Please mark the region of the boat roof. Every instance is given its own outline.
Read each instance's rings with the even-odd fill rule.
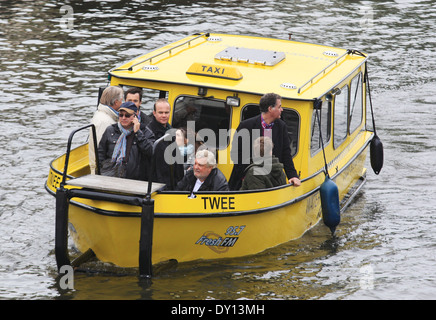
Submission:
[[[204,33],[198,33],[139,56],[124,64],[109,71],[109,76],[124,79],[122,83],[128,85],[129,80],[141,80],[180,84],[259,94],[274,92],[280,94],[283,98],[309,100],[321,97],[347,77],[366,61],[367,55],[355,50],[345,49],[288,40],[236,35]]]

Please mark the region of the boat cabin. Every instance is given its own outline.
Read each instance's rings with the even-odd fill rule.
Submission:
[[[143,105],[151,106],[159,98],[166,97],[172,107],[170,123],[174,128],[187,126],[188,121],[195,122],[195,130],[208,146],[216,149],[218,168],[229,178],[233,166],[229,156],[233,133],[241,121],[259,114],[258,102],[264,93],[273,92],[282,96],[282,118],[287,125],[295,167],[303,179],[323,168],[322,147],[333,158],[341,153],[358,134],[364,126],[365,110],[365,89],[363,85],[366,56],[360,52],[286,40],[272,40],[263,38],[201,33],[186,38],[136,58],[109,71],[110,85],[121,85],[126,89],[133,86],[143,88],[145,93]]]

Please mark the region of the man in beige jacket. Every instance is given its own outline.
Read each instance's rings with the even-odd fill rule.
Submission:
[[[117,86],[108,86],[103,92],[97,110],[92,118],[91,123],[95,125],[97,142],[97,148],[103,134],[108,126],[118,122],[118,110],[123,102],[124,93],[122,88]],[[91,171],[91,174],[95,174],[96,168],[95,154],[92,130],[90,130],[89,147],[89,163]]]

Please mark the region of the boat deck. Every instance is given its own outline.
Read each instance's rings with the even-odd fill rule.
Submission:
[[[147,192],[148,188],[148,181],[144,181],[128,179],[99,175],[86,175],[81,177],[73,179],[67,181],[66,184],[70,186],[80,187],[98,190],[117,193],[121,193],[145,196]],[[159,183],[152,183],[151,193],[155,192],[165,186],[165,184]]]

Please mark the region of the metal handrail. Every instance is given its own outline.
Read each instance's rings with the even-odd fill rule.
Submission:
[[[66,155],[65,156],[65,162],[62,181],[61,184],[62,188],[65,185],[67,173],[70,154],[71,150],[71,146],[73,137],[77,132],[81,131],[90,127],[92,128],[93,141],[95,153],[96,165],[96,174],[100,175],[100,170],[97,145],[96,131],[95,126],[94,124],[90,124],[75,130],[73,131],[72,131],[68,139]]]
[[[134,67],[145,62],[150,61],[151,64],[151,60],[159,56],[168,52],[172,53],[170,52],[175,49],[188,43],[190,46],[190,42],[195,40],[203,36],[207,37],[206,38],[210,36],[210,34],[208,33],[202,33],[197,36],[182,43],[164,51],[157,54],[153,56],[146,59],[140,61],[134,64],[133,65],[126,69],[116,69],[111,71],[120,71],[124,70],[133,71],[133,67]]]
[[[298,94],[300,94],[301,90],[309,83],[310,83],[317,77],[322,73],[324,73],[325,75],[326,70],[332,66],[333,64],[337,64],[339,60],[350,53],[351,53],[351,50],[347,50],[346,53],[345,53],[339,57],[337,59],[327,66],[322,70],[314,76],[301,86],[298,90]]]

